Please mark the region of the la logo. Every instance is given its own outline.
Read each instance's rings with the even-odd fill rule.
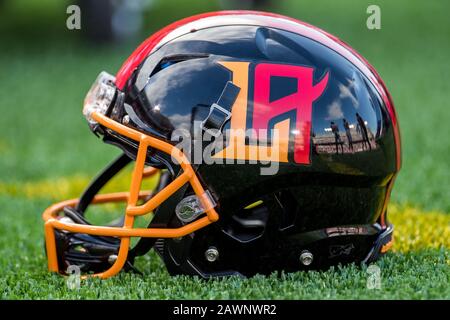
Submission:
[[[318,83],[314,85],[314,68],[302,66],[267,63],[260,63],[253,66],[253,78],[252,87],[253,91],[249,97],[250,62],[218,62],[232,72],[232,82],[241,89],[231,111],[230,135],[227,146],[212,157],[217,158],[285,162],[293,161],[298,164],[310,164],[310,143],[312,108],[313,102],[319,98],[325,90],[330,75],[327,71]],[[296,80],[296,92],[277,99],[271,98],[271,77],[286,77]],[[243,132],[252,128],[253,139],[247,139]],[[293,160],[289,155],[289,148],[293,149]],[[259,144],[258,142],[268,141],[271,143]]]

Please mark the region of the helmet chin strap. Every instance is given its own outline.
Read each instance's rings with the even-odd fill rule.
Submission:
[[[156,210],[154,217],[150,223],[149,222],[148,228],[167,227],[172,219],[175,212],[176,205],[182,200],[189,185],[186,184],[160,205]],[[134,247],[129,251],[128,256],[130,260],[134,260],[135,257],[144,255],[152,249],[158,239],[159,238],[155,238],[142,237],[138,241]],[[157,193],[170,183],[172,180],[172,175],[168,172],[162,172],[157,188],[154,193]]]
[[[83,216],[85,211],[89,205],[92,201],[94,197],[108,181],[109,181],[120,171],[128,164],[132,161],[125,153],[122,153],[97,175],[87,188],[84,191],[76,207],[76,211]]]
[[[206,132],[212,136],[217,137],[222,133],[223,126],[231,119],[231,110],[234,103],[235,102],[240,91],[240,87],[237,86],[230,81],[228,81],[225,86],[217,102],[212,104],[208,115],[201,125],[202,129]]]
[[[95,196],[102,188],[109,181],[127,165],[132,161],[125,153],[122,153],[105,167],[93,180],[90,184],[84,191],[80,199],[76,208],[67,206],[63,210],[66,217],[70,218],[73,222],[80,224],[91,225],[84,216],[86,210],[91,203]],[[137,244],[129,253],[125,267],[127,270],[131,270],[137,273],[141,274],[141,272],[133,266],[134,257],[142,255],[148,252],[152,247],[156,239],[150,238],[141,238]],[[92,236],[84,235],[84,240],[91,247],[99,243],[102,244],[103,242],[107,243],[115,239],[112,237]],[[163,172],[158,184],[157,191],[163,189],[171,180],[171,174],[168,172]],[[111,246],[110,251],[114,254],[118,251],[115,242],[109,245]],[[100,257],[94,256],[91,258],[96,261]],[[92,241],[87,241],[89,239]]]
[[[90,184],[84,191],[76,208],[66,207],[64,210],[65,214],[78,223],[89,224],[84,217],[85,212],[87,208],[91,203],[96,194],[118,173],[128,164],[132,161],[125,153],[122,153],[105,167],[93,180]],[[134,247],[129,251],[128,260],[129,265],[134,259],[134,257],[143,255],[150,251],[157,239],[158,238],[140,238]],[[188,186],[186,185],[161,205],[168,209],[168,207],[173,207],[172,210],[160,210],[161,212],[175,212],[175,207],[182,198]],[[167,227],[172,215],[168,216],[163,214],[156,214],[149,227]],[[172,179],[171,173],[167,171],[162,173],[155,192],[157,193],[170,183]]]

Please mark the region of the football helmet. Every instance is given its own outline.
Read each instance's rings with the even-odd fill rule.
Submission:
[[[44,211],[46,249],[49,270],[64,273],[68,266],[77,265],[84,274],[105,278],[115,275],[122,269],[132,269],[135,257],[143,255],[153,248],[161,257],[170,273],[196,275],[206,278],[213,276],[266,274],[276,271],[320,269],[341,263],[370,263],[388,250],[392,243],[393,226],[387,221],[387,204],[401,161],[399,129],[393,103],[384,83],[371,65],[354,50],[337,38],[315,27],[291,18],[271,13],[248,11],[223,11],[198,15],[178,21],[157,32],[141,44],[123,65],[115,77],[105,72],[101,73],[86,96],[83,111],[91,130],[105,142],[118,147],[124,152],[98,175],[79,198],[55,204]],[[121,221],[102,226],[91,224],[84,215],[89,205],[109,202],[126,202],[126,208]],[[129,192],[99,194],[100,189],[128,163],[134,164]],[[158,182],[154,190],[141,190],[141,180],[156,174]],[[153,215],[147,228],[135,227],[135,218],[144,215]],[[139,238],[133,246],[129,239],[134,237]]]

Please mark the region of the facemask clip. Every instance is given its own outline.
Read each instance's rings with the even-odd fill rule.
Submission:
[[[215,207],[216,203],[213,198],[209,191],[207,189],[201,198],[196,195],[187,196],[179,202],[175,209],[177,217],[183,222],[186,223],[190,222],[194,220],[199,216],[204,213],[211,208]]]

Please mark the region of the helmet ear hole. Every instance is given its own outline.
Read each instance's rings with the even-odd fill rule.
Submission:
[[[262,204],[250,209],[243,208],[236,213],[231,216],[229,222],[223,231],[229,236],[233,239],[237,241],[242,243],[246,243],[251,242],[261,237],[264,233],[269,216],[269,211],[267,207]]]
[[[278,227],[279,231],[284,231],[294,226],[299,207],[297,201],[291,192],[287,190],[277,191],[270,195],[264,197],[245,206],[230,217],[224,230],[227,235],[236,240],[243,243],[251,242],[261,237],[266,230],[267,223],[276,223]],[[269,221],[270,213],[274,216]]]

